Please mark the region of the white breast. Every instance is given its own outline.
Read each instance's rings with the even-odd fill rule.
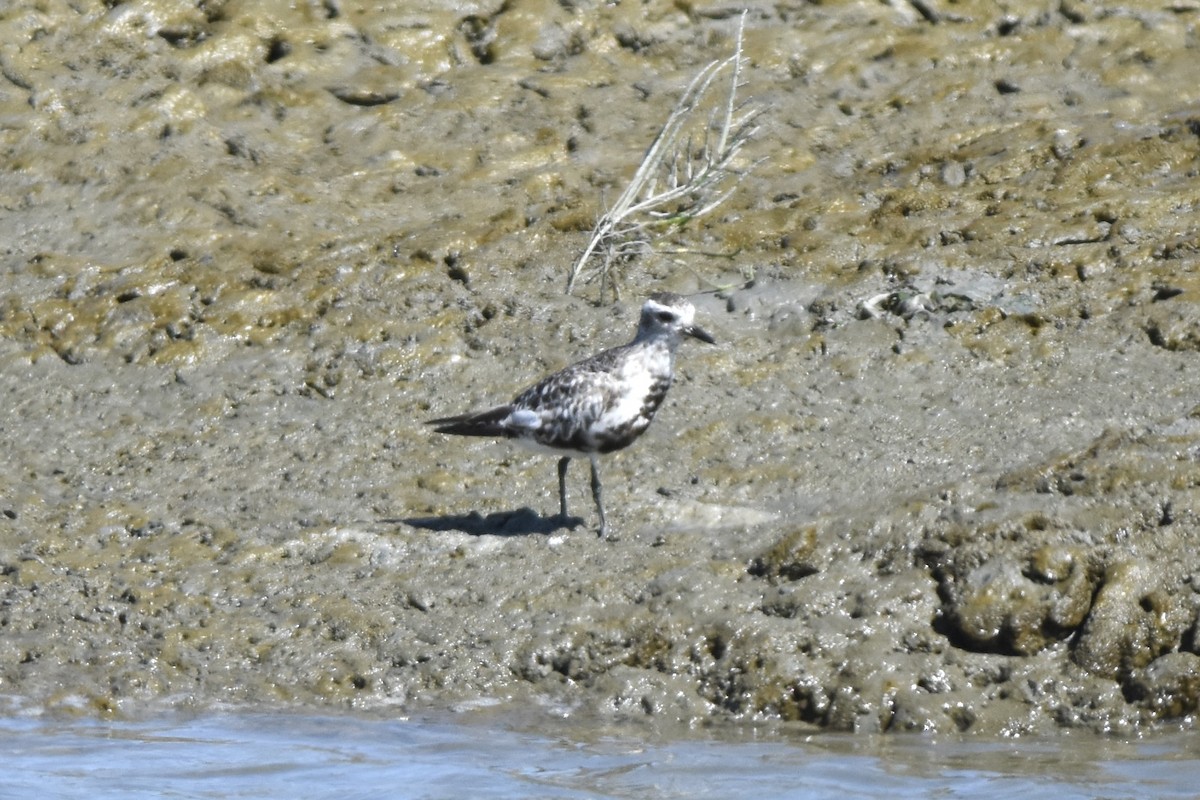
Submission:
[[[665,348],[651,347],[636,351],[613,376],[622,388],[614,404],[605,410],[597,420],[596,429],[600,431],[614,430],[626,426],[643,414],[646,399],[654,385],[670,377],[672,369],[671,352]]]

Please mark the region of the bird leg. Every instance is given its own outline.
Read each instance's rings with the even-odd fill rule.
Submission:
[[[591,468],[591,486],[593,497],[595,501],[600,520],[599,537],[604,538],[607,533],[607,529],[602,498],[602,492],[597,459],[594,454],[590,456]]]
[[[563,519],[566,519],[568,515],[566,493],[566,475],[568,466],[570,461],[570,457],[562,457],[558,463],[558,472],[560,496],[560,514]]]

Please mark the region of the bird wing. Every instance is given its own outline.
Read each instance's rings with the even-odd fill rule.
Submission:
[[[593,356],[553,374],[521,393],[512,403],[515,408],[528,412],[530,421],[536,421],[519,434],[544,444],[586,452],[595,449],[596,424],[615,403],[618,389],[611,380],[613,369],[620,358],[620,347]]]
[[[425,424],[434,425],[436,432],[456,435],[525,438],[563,448],[584,450],[595,449],[590,434],[594,425],[615,402],[616,388],[608,378],[621,357],[622,348],[615,348],[595,355],[548,376],[519,394],[512,403],[477,412],[430,420]]]

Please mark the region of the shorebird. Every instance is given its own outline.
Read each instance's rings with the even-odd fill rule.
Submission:
[[[675,352],[685,335],[713,345],[715,338],[694,323],[695,308],[686,298],[669,292],[651,295],[643,306],[636,335],[630,343],[598,353],[550,375],[517,395],[513,402],[475,413],[428,420],[438,434],[508,438],[536,451],[561,455],[557,465],[561,516],[567,519],[566,474],[571,458],[585,456],[591,461],[591,488],[599,518],[599,536],[606,537],[607,528],[597,456],[619,450],[633,443],[647,429],[672,382]]]

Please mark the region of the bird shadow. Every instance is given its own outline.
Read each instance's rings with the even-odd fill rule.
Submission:
[[[477,512],[461,515],[450,515],[389,519],[379,520],[385,524],[402,523],[416,528],[439,532],[457,531],[475,536],[487,535],[504,536],[547,535],[563,529],[573,529],[585,523],[583,518],[571,516],[564,517],[560,515],[544,516],[527,507],[515,510],[492,513],[485,516]]]

